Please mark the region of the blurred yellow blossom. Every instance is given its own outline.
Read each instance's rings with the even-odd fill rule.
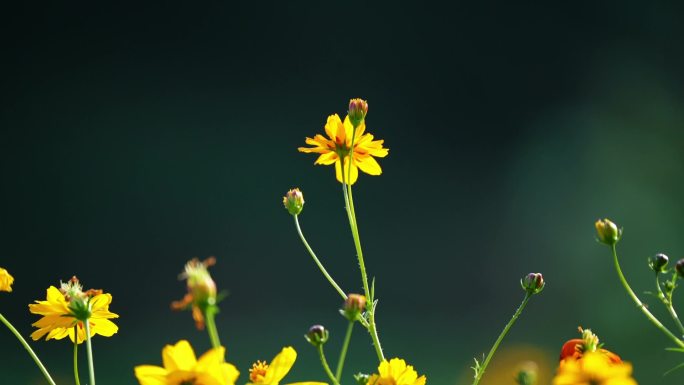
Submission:
[[[384,157],[388,155],[388,149],[383,147],[384,140],[373,140],[374,136],[369,133],[364,134],[365,130],[365,121],[360,122],[354,133],[354,128],[347,115],[343,123],[338,115],[334,114],[328,117],[325,129],[328,138],[318,134],[312,138],[306,137],[305,143],[314,147],[301,147],[297,150],[306,153],[316,153],[321,154],[314,164],[329,165],[335,164],[336,177],[339,182],[343,182],[342,170],[344,167],[344,176],[346,180],[349,163],[349,154],[351,149],[352,135],[354,138],[353,159],[348,184],[354,184],[358,177],[358,169],[370,175],[379,175],[383,172],[374,157]]]
[[[182,340],[173,345],[166,345],[162,351],[163,367],[148,365],[142,365],[135,367],[135,375],[141,385],[183,385],[187,384],[200,385],[233,385],[239,376],[239,372],[234,365],[225,362],[225,347],[220,347],[209,350],[197,360],[194,352],[188,341]]]
[[[13,284],[14,280],[13,276],[5,269],[4,268],[0,268],[0,291],[12,292],[12,288],[11,285]]]
[[[599,352],[590,352],[583,355],[582,359],[566,359],[561,362],[556,376],[553,380],[552,385],[637,385],[637,382],[631,377],[632,369],[631,365],[627,363],[614,363],[606,355]]]
[[[97,334],[109,337],[118,332],[118,327],[109,319],[118,318],[118,314],[110,313],[109,306],[112,300],[111,294],[104,293],[100,290],[90,290],[83,292],[82,287],[77,278],[73,277],[70,281],[61,284],[60,290],[51,285],[47,290],[46,301],[37,300],[35,304],[29,304],[30,313],[44,316],[32,325],[39,329],[30,334],[34,341],[46,336],[46,340],[55,339],[62,339],[68,336],[73,342],[75,338],[74,325],[78,328],[77,343],[82,343],[86,338],[85,330],[83,322],[89,322],[92,336]]]
[[[381,362],[378,368],[378,374],[373,374],[368,380],[367,385],[425,385],[426,381],[426,377],[423,375],[419,377],[417,373],[411,365],[407,365],[404,359],[394,358],[389,361],[385,360]]]

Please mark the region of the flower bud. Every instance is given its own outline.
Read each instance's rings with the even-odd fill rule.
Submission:
[[[303,209],[304,202],[303,193],[297,188],[289,190],[283,198],[283,202],[284,206],[288,211],[292,215],[299,215]]]
[[[622,231],[611,221],[607,219],[600,219],[595,222],[596,231],[597,229],[598,240],[603,243],[611,246],[615,244],[620,240]]]
[[[360,372],[356,374],[355,373],[354,378],[358,385],[367,385],[368,382],[370,378],[370,376],[369,374],[361,373]]]
[[[529,293],[534,294],[541,292],[544,288],[545,282],[541,273],[530,273],[521,279],[521,285],[523,289]]]
[[[675,265],[675,269],[680,278],[684,278],[684,258],[679,260],[678,260],[676,264]]]
[[[358,294],[349,294],[343,308],[342,313],[348,320],[353,321],[357,320],[360,314],[365,310],[366,304],[366,297],[362,295]]]
[[[663,272],[665,272],[669,259],[665,254],[659,253],[649,258],[649,265],[652,270],[657,274]]]
[[[535,362],[528,361],[521,364],[518,372],[516,376],[516,383],[520,385],[537,385],[537,377],[538,367]]]
[[[358,127],[365,119],[368,109],[368,104],[366,101],[359,98],[355,98],[350,100],[349,104],[348,115],[351,122],[354,128]]]
[[[328,331],[324,326],[320,325],[312,325],[309,330],[305,336],[305,339],[314,346],[318,347],[326,343],[328,339],[329,335]]]

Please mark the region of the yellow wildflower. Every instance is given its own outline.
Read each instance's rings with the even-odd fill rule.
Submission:
[[[187,384],[198,385],[233,385],[239,376],[239,372],[234,365],[225,362],[225,347],[220,347],[211,349],[205,353],[197,360],[194,352],[188,341],[182,340],[173,345],[166,345],[162,351],[162,355],[164,367],[149,365],[135,366],[135,375],[141,385],[183,385]]]
[[[305,143],[315,147],[298,147],[299,152],[321,154],[314,164],[329,165],[335,164],[337,181],[343,183],[347,178],[349,163],[349,154],[351,149],[352,135],[354,136],[354,143],[353,158],[348,184],[354,184],[358,177],[358,169],[370,175],[379,175],[383,172],[374,157],[386,157],[389,150],[383,147],[384,140],[374,140],[373,134],[365,133],[365,121],[361,122],[353,134],[354,129],[348,115],[342,123],[338,115],[334,114],[328,117],[325,129],[329,139],[318,133],[312,138],[306,137]],[[344,180],[342,172],[344,168]]]
[[[637,383],[631,376],[632,368],[630,364],[626,363],[617,363],[611,362],[610,358],[599,352],[590,352],[583,355],[582,359],[568,359],[561,361],[557,374],[551,385],[637,385]]]
[[[425,385],[426,381],[426,377],[423,375],[419,377],[417,373],[411,365],[407,365],[403,359],[394,358],[389,361],[383,359],[378,368],[378,374],[373,374],[368,380],[367,385]]]
[[[286,376],[294,364],[297,354],[293,347],[286,347],[272,360],[270,365],[263,361],[256,361],[250,370],[250,382],[246,385],[278,385],[281,380]],[[321,382],[299,382],[288,385],[328,385]]]
[[[112,300],[111,294],[104,293],[100,290],[89,290],[84,293],[77,278],[73,277],[69,282],[61,284],[60,290],[51,285],[47,290],[46,301],[38,301],[34,304],[29,304],[30,313],[44,316],[32,325],[39,329],[30,334],[34,341],[46,336],[46,340],[55,339],[62,339],[68,336],[73,343],[75,337],[74,325],[78,328],[77,340],[80,345],[86,338],[84,322],[89,322],[92,337],[97,334],[109,337],[118,332],[118,327],[109,319],[118,318],[118,315],[110,312],[108,307]]]
[[[14,280],[13,276],[5,269],[4,268],[0,268],[0,291],[12,292],[12,289],[11,285],[13,284]]]

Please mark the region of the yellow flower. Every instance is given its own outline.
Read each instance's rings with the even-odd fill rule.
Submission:
[[[263,361],[256,361],[250,370],[250,382],[246,385],[278,385],[281,380],[286,376],[294,364],[298,353],[291,347],[286,347],[272,360],[270,365]],[[321,382],[296,382],[288,385],[328,385]]]
[[[411,365],[407,365],[404,359],[394,358],[389,361],[385,360],[381,362],[378,368],[378,374],[373,374],[368,380],[367,385],[425,385],[426,381],[426,377],[423,375],[419,377],[417,373]]]
[[[343,123],[338,115],[334,114],[328,117],[325,129],[329,139],[319,133],[312,138],[306,137],[306,144],[315,147],[298,147],[299,152],[321,154],[314,164],[329,165],[335,164],[337,180],[342,183],[347,177],[349,162],[349,154],[351,149],[352,133],[354,129],[347,115]],[[384,140],[373,140],[374,136],[368,133],[364,134],[365,128],[365,122],[361,122],[354,135],[354,142],[353,159],[348,184],[354,184],[358,177],[358,169],[370,175],[379,175],[383,172],[374,157],[386,157],[389,149],[383,148]],[[344,179],[341,171],[344,167]],[[344,165],[341,163],[344,158]]]
[[[9,273],[6,269],[2,268],[0,268],[0,291],[12,292],[12,288],[11,285],[13,284],[14,280],[13,276],[9,274]]]
[[[104,293],[100,290],[90,290],[83,292],[79,281],[75,277],[66,283],[62,283],[60,290],[51,285],[47,290],[46,301],[38,301],[34,304],[29,304],[30,313],[44,316],[32,325],[39,329],[30,334],[34,341],[46,336],[46,340],[55,339],[62,339],[68,336],[73,343],[75,337],[74,326],[78,328],[77,339],[79,344],[86,340],[84,321],[89,322],[92,337],[97,334],[109,337],[118,332],[118,327],[108,319],[118,318],[117,314],[111,313],[108,308],[112,300],[111,294]]]
[[[582,359],[567,359],[561,362],[557,374],[551,385],[637,385],[637,383],[631,376],[632,368],[630,364],[626,363],[614,363],[604,354],[597,352],[585,353]]]
[[[198,385],[233,385],[239,376],[239,372],[234,365],[224,362],[225,348],[220,347],[209,350],[197,360],[194,352],[188,341],[182,340],[173,345],[166,345],[162,351],[162,355],[164,367],[149,365],[135,366],[135,373],[140,385],[183,385],[187,384]]]

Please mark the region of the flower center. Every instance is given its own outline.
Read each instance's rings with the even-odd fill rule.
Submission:
[[[266,374],[268,368],[268,364],[264,361],[258,361],[253,364],[251,369],[249,369],[250,375],[250,380],[254,383],[258,383],[262,382]]]

